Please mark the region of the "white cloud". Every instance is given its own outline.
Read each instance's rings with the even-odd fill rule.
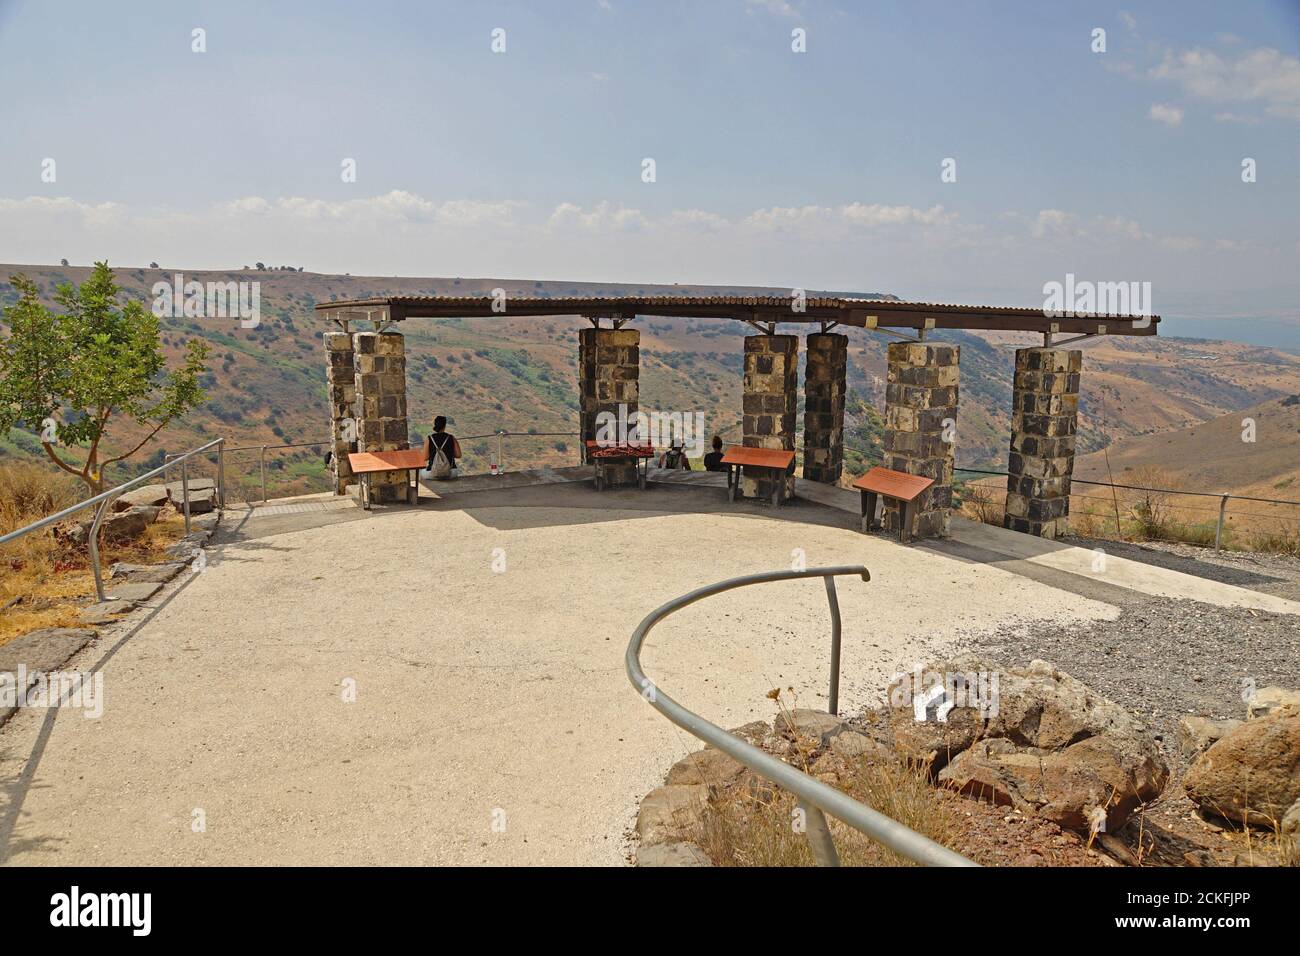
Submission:
[[[1120,11],[1118,17],[1130,33],[1136,34],[1138,24],[1135,16],[1131,13],[1127,11]]]
[[[1148,117],[1153,120],[1164,124],[1170,127],[1176,127],[1180,126],[1184,117],[1184,110],[1173,105],[1155,103],[1151,106],[1148,112]]]
[[[1151,69],[1150,74],[1154,79],[1177,83],[1186,93],[1209,101],[1223,103],[1260,103],[1268,114],[1284,118],[1300,119],[1300,59],[1285,55],[1272,48],[1261,48],[1245,52],[1234,59],[1223,57],[1214,52],[1197,48],[1177,53],[1167,52],[1161,63]]]
[[[794,17],[798,15],[798,11],[787,0],[745,0],[746,13],[763,12],[778,16]]]

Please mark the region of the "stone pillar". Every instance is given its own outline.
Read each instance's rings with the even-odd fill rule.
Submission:
[[[354,334],[356,402],[358,450],[363,451],[391,451],[407,448],[409,439],[408,434],[404,338],[401,334],[391,331],[379,332],[367,331]],[[406,472],[391,472],[371,475],[372,501],[380,504],[405,500],[407,476]]]
[[[324,342],[327,354],[327,381],[331,418],[331,447],[333,454],[332,473],[335,494],[344,495],[352,473],[346,455],[357,450],[355,401],[356,397],[353,342],[352,334],[344,331],[324,332]]]
[[[1012,424],[1004,527],[1050,539],[1064,535],[1068,529],[1069,498],[1076,442],[1078,397],[1083,351],[1040,347],[1016,350]]]
[[[836,333],[813,333],[806,338],[804,447],[803,478],[833,485],[839,482],[843,467],[843,438],[848,336]]]
[[[799,338],[793,335],[763,335],[747,336],[744,340],[744,359],[742,445],[749,447],[794,450],[797,404],[797,366]],[[745,497],[770,498],[775,490],[773,480],[746,475],[741,479],[740,492]],[[794,495],[794,476],[792,472],[781,479],[786,483],[781,496],[788,499]]]
[[[889,344],[883,465],[888,469],[931,478],[935,482],[911,502],[909,537],[947,536],[949,527],[949,510],[951,506],[959,380],[960,346],[901,342]],[[901,512],[896,503],[886,499],[881,521],[886,531],[901,531]]]
[[[634,422],[639,409],[639,331],[635,329],[592,328],[579,330],[579,371],[582,456],[586,462],[585,441],[599,438],[597,420],[603,412],[610,413],[617,428],[621,406],[629,428]],[[636,483],[637,477],[635,465],[607,468],[607,477],[611,484]]]

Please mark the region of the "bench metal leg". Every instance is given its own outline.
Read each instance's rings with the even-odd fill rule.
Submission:
[[[408,472],[408,490],[407,488],[408,503],[415,506],[418,502],[419,489],[418,478],[418,470],[413,472]]]
[[[363,510],[371,510],[371,489],[370,474],[366,473],[361,476],[361,493]]]
[[[740,480],[740,471],[738,467],[733,465],[728,465],[728,498],[729,502],[734,503],[737,496],[738,487]]]

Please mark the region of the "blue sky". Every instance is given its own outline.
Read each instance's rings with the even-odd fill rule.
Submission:
[[[354,274],[472,275],[637,282],[713,282],[881,291],[930,300],[1038,305],[1043,284],[1072,272],[1082,279],[1150,281],[1168,331],[1300,346],[1300,1],[1181,3],[904,2],[575,0],[523,3],[0,3],[0,229],[0,262],[149,262],[182,268],[235,267],[258,260]],[[1242,183],[1242,159],[1256,160],[1257,181]],[[793,29],[806,30],[806,53],[791,51]],[[956,160],[956,182],[941,182],[943,159]],[[192,52],[193,29],[206,31],[206,53]],[[1106,52],[1092,51],[1094,28],[1106,30]],[[56,160],[55,182],[42,181],[42,160]],[[356,160],[356,181],[341,179],[344,159]],[[655,160],[655,182],[642,181],[643,159]],[[491,50],[495,28],[505,30],[505,52]]]

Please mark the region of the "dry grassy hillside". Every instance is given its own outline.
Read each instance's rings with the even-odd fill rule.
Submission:
[[[244,330],[232,319],[164,319],[164,344],[171,358],[178,361],[186,339],[199,335],[213,344],[205,406],[162,434],[133,467],[160,462],[162,451],[179,451],[222,435],[242,446],[323,440],[327,431],[323,353],[314,305],[323,300],[405,293],[485,294],[498,285],[514,295],[543,295],[770,292],[753,287],[698,287],[458,278],[361,277],[253,269],[186,273],[186,279],[261,282],[261,326]],[[578,317],[503,318],[406,322],[412,433],[422,434],[435,414],[448,414],[458,435],[485,434],[501,427],[515,431],[564,432],[576,429],[576,332],[586,324]],[[1080,431],[1081,449],[1099,449],[1106,440],[1172,429],[1300,391],[1300,356],[1231,343],[1158,338],[1105,340],[1086,348]],[[739,423],[741,338],[752,331],[742,323],[648,317],[636,320],[642,332],[642,407],[670,411],[703,411],[710,430],[733,436]],[[962,389],[958,441],[959,464],[984,468],[1006,462],[1013,346],[1032,343],[1028,336],[952,333],[935,337],[962,344]],[[850,329],[849,387],[869,412],[850,421],[847,431],[859,462],[873,453],[879,425],[869,409],[883,409],[886,338]],[[308,448],[268,454],[268,485],[279,492],[324,488],[322,450]],[[573,438],[513,438],[506,446],[506,466],[571,463],[577,458]],[[9,275],[24,272],[50,297],[59,282],[85,280],[86,267],[0,266],[0,306],[14,301]],[[118,268],[117,277],[127,294],[151,303],[154,282],[173,279],[173,270]],[[15,433],[0,442],[0,457],[40,458],[34,436]],[[469,469],[484,468],[495,453],[495,441],[474,438],[467,446]],[[231,470],[250,487],[256,480],[256,454],[231,457]]]

